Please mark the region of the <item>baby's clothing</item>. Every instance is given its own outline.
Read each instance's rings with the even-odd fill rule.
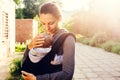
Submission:
[[[52,66],[53,65],[57,65],[62,64],[63,60],[63,55],[58,55],[56,54],[53,61],[51,61]]]
[[[31,61],[31,62],[36,63],[40,61],[45,55],[51,51],[51,48],[34,48],[30,50],[29,53],[29,57]]]
[[[36,63],[40,61],[45,55],[51,51],[51,48],[34,48],[32,49],[31,49],[29,53],[29,57],[31,61],[31,62]],[[57,65],[62,64],[63,60],[63,55],[58,55],[56,54],[53,61],[51,61],[52,66],[53,65]]]

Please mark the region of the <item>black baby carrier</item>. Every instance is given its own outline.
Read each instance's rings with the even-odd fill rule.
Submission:
[[[61,35],[52,46],[52,50],[41,60],[37,63],[32,63],[29,58],[28,55],[28,53],[25,54],[27,54],[27,58],[26,59],[22,65],[22,70],[26,71],[27,72],[31,73],[35,75],[41,75],[45,74],[52,73],[60,71],[62,71],[62,64],[56,65],[52,65],[50,62],[54,59],[55,55],[56,54],[61,55],[63,54],[58,54],[58,52],[60,48],[61,47],[62,47],[65,40],[68,35],[73,35],[71,36],[76,37],[71,33],[65,33]]]

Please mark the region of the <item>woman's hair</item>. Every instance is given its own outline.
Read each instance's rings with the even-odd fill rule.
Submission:
[[[44,3],[40,8],[40,14],[44,13],[42,14],[48,14],[48,13],[53,15],[55,18],[60,19],[58,18],[62,17],[61,11],[60,10],[57,4],[53,3]]]

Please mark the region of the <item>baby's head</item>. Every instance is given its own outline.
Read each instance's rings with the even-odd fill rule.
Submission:
[[[47,48],[51,46],[53,41],[53,40],[52,36],[48,35],[50,34],[42,33],[41,36],[42,34],[45,39],[45,41],[42,47],[45,48]]]

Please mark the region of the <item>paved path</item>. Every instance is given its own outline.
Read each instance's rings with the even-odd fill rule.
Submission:
[[[75,68],[74,79],[72,80],[120,80],[120,55],[115,54],[113,53],[105,52],[105,51],[101,49],[88,46],[78,43],[76,45],[75,61]],[[4,59],[2,62],[0,58],[0,80],[5,80],[5,78],[8,74],[9,69],[7,64],[6,61],[9,61]]]
[[[92,47],[84,45],[77,43],[76,46],[76,56],[75,61],[76,61],[75,65],[75,69],[74,78],[73,80],[120,80],[120,56],[116,54],[112,53],[106,52],[102,49]]]
[[[8,78],[9,75],[9,69],[8,65],[9,65],[7,60],[5,59],[0,59],[0,80],[5,80],[7,76]]]

